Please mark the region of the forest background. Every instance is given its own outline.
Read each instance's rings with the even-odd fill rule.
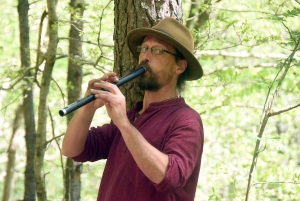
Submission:
[[[187,2],[182,2],[183,23],[187,25],[195,37],[195,54],[204,68],[204,76],[200,80],[188,82],[182,95],[191,106],[201,114],[205,130],[205,141],[202,166],[195,200],[203,201],[208,200],[299,200],[300,196],[300,73],[300,17],[300,2],[296,0],[268,0],[246,1],[224,0]],[[81,86],[83,93],[89,79],[102,76],[103,72],[113,70],[114,56],[114,6],[116,2],[107,0],[87,2],[82,16],[77,16],[83,23],[82,30],[70,22],[70,15],[76,12],[70,8],[70,1],[62,0],[55,4],[57,19],[51,27],[56,30],[59,38],[56,49],[54,66],[50,78],[46,109],[46,121],[45,151],[43,159],[42,172],[46,192],[48,200],[65,200],[66,189],[65,180],[66,158],[61,156],[60,146],[67,124],[67,118],[58,116],[58,111],[68,104],[67,91],[72,88],[67,81],[69,59],[82,66],[83,80]],[[23,116],[25,93],[30,85],[32,89],[36,125],[39,126],[41,96],[47,59],[39,60],[38,54],[45,54],[51,40],[47,35],[52,32],[40,26],[43,19],[48,17],[43,12],[49,8],[45,1],[29,1],[30,49],[31,58],[28,69],[23,68],[20,53],[20,36],[18,6],[18,1],[7,0],[0,3],[0,73],[0,196],[4,201],[5,193],[10,194],[9,199],[16,200],[24,200],[26,159],[27,149],[35,150],[35,146],[26,149],[24,120]],[[81,200],[95,200],[105,161],[94,163],[86,163],[81,167]],[[77,28],[82,41],[82,58],[77,58],[69,53],[69,31],[72,26]],[[100,109],[97,114],[92,126],[100,125],[109,121],[104,110]],[[35,73],[28,74],[29,70]],[[39,140],[37,137],[37,149]]]

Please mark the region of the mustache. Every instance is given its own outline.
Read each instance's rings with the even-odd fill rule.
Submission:
[[[147,61],[143,61],[139,63],[138,67],[140,67],[144,66],[146,69],[146,71],[148,71],[152,72],[152,70],[148,62]]]

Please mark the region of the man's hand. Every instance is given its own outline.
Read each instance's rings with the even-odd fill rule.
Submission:
[[[104,103],[101,99],[97,98],[97,94],[102,91],[103,87],[101,87],[101,83],[106,82],[110,83],[113,82],[118,82],[119,80],[115,73],[113,72],[107,72],[109,73],[105,73],[102,77],[97,79],[93,79],[89,81],[88,86],[86,91],[85,96],[87,96],[94,93],[97,99],[94,101],[93,101],[85,106],[83,106],[87,108],[85,109],[90,109],[95,110],[103,106],[104,104]]]
[[[117,86],[108,82],[102,82],[104,81],[96,83],[94,85],[100,88],[104,88],[108,90],[109,91],[97,90],[92,90],[92,93],[94,93],[96,98],[101,101],[101,103],[105,105],[109,116],[113,121],[116,126],[117,126],[121,125],[125,123],[129,123],[127,116],[126,109],[126,99]]]

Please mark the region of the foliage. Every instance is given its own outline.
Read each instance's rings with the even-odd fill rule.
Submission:
[[[300,196],[299,187],[299,143],[299,125],[299,108],[271,117],[267,124],[262,137],[257,137],[262,124],[263,116],[267,113],[266,108],[274,101],[271,112],[279,111],[299,104],[299,53],[294,54],[290,67],[288,62],[299,37],[299,3],[295,2],[275,1],[239,1],[222,1],[210,7],[210,20],[200,29],[193,32],[200,42],[197,47],[206,75],[202,80],[188,85],[185,95],[190,103],[201,113],[205,128],[206,137],[204,159],[199,185],[201,192],[199,200],[245,200],[248,176],[256,142],[260,142],[260,153],[252,177],[250,200],[296,200]],[[286,76],[282,77],[285,69],[288,69]],[[279,88],[276,87],[282,82]]]
[[[245,200],[247,183],[256,143],[260,141],[259,152],[251,184],[249,200],[297,200],[300,196],[300,147],[299,106],[269,118],[262,136],[258,136],[267,108],[272,104],[271,112],[277,112],[299,104],[300,97],[299,60],[299,46],[294,56],[292,53],[300,36],[300,5],[298,1],[269,0],[247,1],[222,0],[207,5],[199,0],[199,10],[209,10],[209,20],[199,29],[192,31],[198,42],[195,51],[204,69],[205,76],[198,81],[189,82],[183,95],[188,103],[201,114],[205,130],[205,146],[196,200]],[[21,102],[24,74],[20,69],[17,2],[10,0],[0,3],[1,15],[0,22],[2,29],[0,33],[0,80],[1,84],[0,99],[0,120],[1,124],[0,135],[0,196],[2,197],[3,182],[5,174],[6,156],[15,108]],[[84,89],[89,78],[101,76],[103,71],[112,69],[113,57],[113,4],[109,1],[93,1],[87,2],[84,18],[85,24],[82,33],[84,40],[83,60],[73,58],[75,62],[84,62]],[[67,65],[68,51],[68,38],[70,11],[67,0],[61,0],[57,6],[59,20],[56,24],[59,34],[58,54],[54,69],[49,99],[49,107],[53,117],[55,138],[59,143],[66,128],[65,119],[58,116],[57,111],[66,105],[65,94],[68,86],[66,82]],[[49,200],[61,200],[63,195],[62,174],[60,155],[60,150],[56,145],[52,131],[50,120],[48,122],[47,149],[45,159],[46,186]],[[95,200],[104,162],[85,164],[82,177],[82,200]],[[36,63],[37,45],[40,19],[46,6],[44,1],[31,1],[30,10],[31,46],[30,50],[33,67]],[[17,157],[14,199],[23,199],[23,175],[25,163],[25,156],[23,135],[25,131],[19,130],[20,141]],[[97,119],[93,122],[93,126],[109,121],[103,118],[105,111],[101,110],[97,114]],[[185,16],[189,13],[190,2],[185,2],[183,6]],[[39,82],[42,74],[43,65],[41,65],[36,78]],[[38,101],[39,87],[35,85],[35,96]],[[193,10],[194,15],[198,15],[197,11]],[[41,44],[47,43],[46,38]]]

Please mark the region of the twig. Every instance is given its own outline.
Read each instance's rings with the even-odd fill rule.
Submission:
[[[25,72],[21,74],[23,75],[17,79],[17,77],[13,78],[18,80],[14,81],[14,83],[10,84],[10,86],[6,88],[0,87],[1,90],[7,91],[12,89],[24,79],[28,79],[31,78],[27,76],[27,72],[33,69],[31,66],[30,68],[22,69],[19,71],[16,72],[20,72],[24,71]],[[17,73],[20,74],[22,73]]]
[[[63,182],[65,179],[64,168],[64,164],[63,160],[62,153],[59,142],[56,140],[59,138],[64,135],[65,134],[63,134],[59,136],[55,136],[54,120],[50,109],[48,106],[48,111],[51,121],[52,132],[53,138],[49,141],[46,142],[49,143],[53,140],[55,140],[57,146],[60,152],[60,158],[62,170],[63,176]]]
[[[269,116],[275,116],[288,111],[294,109],[298,107],[300,107],[300,103],[299,103],[295,105],[287,108],[285,109],[280,110],[280,111],[269,113]]]
[[[212,6],[209,8],[213,9],[225,11],[232,12],[237,12],[252,13],[250,12],[255,13],[259,13],[269,15],[273,14],[271,13],[262,11],[252,10],[234,10],[222,8],[214,7]]]
[[[99,24],[99,29],[97,41],[100,52],[101,52],[95,63],[95,66],[97,66],[100,60],[103,56],[103,52],[101,46],[100,40],[101,36],[102,23],[102,19],[104,14],[104,12],[109,5],[112,1],[113,0],[110,0],[107,4],[103,9],[100,17]]]
[[[21,98],[23,94],[21,92],[16,98],[12,100],[6,105],[1,108],[0,107],[0,111],[1,111],[7,108],[15,102],[19,101],[20,100],[20,96]]]
[[[64,93],[63,92],[63,91],[60,87],[56,80],[52,78],[51,77],[52,80],[57,86],[63,98],[64,104],[65,106],[66,103],[64,98],[66,97]]]
[[[82,41],[80,42],[85,43],[93,45],[99,46],[99,44],[91,42],[92,41],[86,41],[74,38],[68,37],[60,37],[59,40],[69,40]],[[100,42],[100,46],[105,47],[112,47],[110,48],[115,47],[113,45],[101,44]]]
[[[286,23],[282,22],[283,26],[287,29],[289,34],[291,38],[294,42],[295,44],[296,42],[296,40],[293,36],[290,30],[285,24]]]
[[[39,28],[38,44],[37,51],[36,60],[35,71],[34,80],[40,89],[40,85],[38,81],[37,80],[37,75],[39,70],[38,69],[39,66],[42,62],[43,61],[39,62],[41,49],[41,41],[42,29],[44,20],[48,14],[46,11],[44,11],[41,17]]]
[[[252,185],[267,184],[300,184],[299,182],[291,182],[293,181],[287,182],[276,181],[272,182],[257,182],[252,184]]]
[[[289,55],[277,53],[270,53],[266,54],[258,52],[253,53],[249,52],[232,52],[221,50],[203,50],[199,51],[195,51],[195,55],[200,56],[202,55],[215,56],[217,55],[227,57],[246,58],[259,58],[263,59],[267,58],[280,59],[286,59],[290,56]],[[300,60],[299,55],[299,54],[293,58],[296,60]]]
[[[260,63],[262,64],[257,64],[250,67],[252,68],[277,68],[277,65],[274,63]],[[223,67],[224,68],[214,70],[204,74],[206,75],[204,76],[210,75],[223,71],[223,70],[229,68],[227,66]],[[247,66],[234,66],[235,69],[241,69],[239,70],[249,69],[249,65],[245,65]]]
[[[291,64],[293,60],[295,54],[297,50],[300,45],[300,38],[299,36],[297,43],[296,42],[295,47],[293,51],[287,60],[285,60],[284,65],[286,64],[285,71],[284,70],[282,77],[281,75],[281,79],[279,79],[279,82],[277,86],[273,95],[273,98],[271,100],[271,107],[273,103],[281,85],[287,73],[291,66]]]
[[[102,22],[103,17],[104,13],[104,12],[109,5],[112,1],[113,0],[110,0],[107,4],[103,9],[100,17],[99,26],[98,38],[97,39],[98,45],[101,51],[100,40],[101,36]]]

